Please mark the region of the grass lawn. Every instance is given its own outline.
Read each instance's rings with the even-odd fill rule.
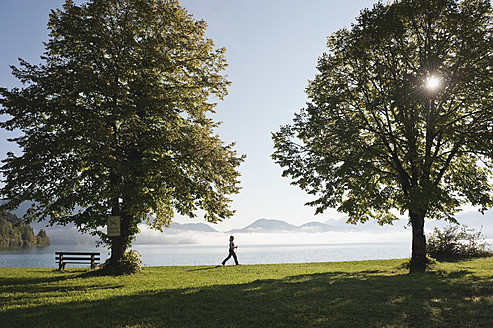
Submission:
[[[71,269],[61,272],[52,269],[34,268],[0,268],[0,327],[241,327],[493,327],[493,257],[472,260],[438,263],[433,270],[423,274],[408,274],[407,270],[401,268],[402,260],[267,265],[174,267],[146,267],[142,274],[116,277],[97,276],[85,269]]]

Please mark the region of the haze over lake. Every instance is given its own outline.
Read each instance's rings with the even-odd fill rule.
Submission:
[[[225,231],[219,231],[218,226],[201,223],[172,223],[169,229],[162,232],[149,229],[144,225],[140,226],[141,231],[131,248],[140,251],[145,266],[190,265],[217,265],[226,257],[229,235],[234,234],[235,242],[239,246],[238,257],[241,264],[320,262],[403,258],[411,257],[411,231],[404,220],[396,222],[393,226],[379,226],[374,220],[362,225],[345,225],[345,217],[337,220],[328,220],[324,222],[312,222],[297,226],[278,219],[259,219],[244,228]],[[108,250],[103,247],[95,248],[96,237],[79,233],[74,227],[46,227],[46,223],[34,223],[35,232],[42,228],[46,230],[52,242],[51,247],[8,250],[0,250],[0,267],[56,267],[54,251],[96,251],[101,253],[102,261],[108,257]],[[459,222],[475,229],[481,229],[487,238],[493,238],[493,215],[488,211],[484,216],[476,212],[467,212],[457,216]],[[441,221],[427,221],[425,226],[428,234],[434,226],[443,227],[448,223]]]
[[[310,222],[300,225],[291,224],[282,220],[261,218],[244,227],[226,231],[221,231],[221,224],[216,225],[203,223],[199,220],[190,220],[185,223],[173,222],[170,227],[161,232],[150,229],[144,224],[139,225],[141,233],[137,235],[134,245],[145,244],[179,244],[212,245],[220,246],[227,244],[229,235],[233,234],[239,244],[271,244],[275,245],[286,244],[319,244],[385,242],[411,242],[411,230],[407,225],[407,219],[400,220],[391,225],[380,226],[374,221],[356,225],[346,224],[346,217],[338,219],[329,219],[323,222]],[[81,234],[72,226],[60,226],[46,227],[46,222],[32,224],[36,233],[40,229],[45,229],[53,244],[62,244],[71,245],[75,244],[94,245],[98,238],[85,234]],[[486,238],[493,238],[493,214],[490,210],[483,215],[478,212],[467,212],[457,215],[457,219],[460,223],[477,230],[481,229]],[[434,227],[442,228],[450,224],[444,221],[428,221],[425,224],[426,233],[431,233]]]

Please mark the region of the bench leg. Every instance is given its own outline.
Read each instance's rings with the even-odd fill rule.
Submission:
[[[63,261],[63,255],[64,254],[60,255],[59,262],[59,266],[58,270],[64,270],[65,268],[65,263]]]

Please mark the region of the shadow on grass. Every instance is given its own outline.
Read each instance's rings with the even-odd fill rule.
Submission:
[[[200,271],[204,271],[213,270],[223,267],[222,265],[215,265],[217,266],[204,267],[196,268],[188,270],[189,272]]]
[[[62,283],[74,279],[87,278],[95,276],[91,271],[82,270],[60,271],[55,269],[52,271],[41,271],[44,273],[49,273],[51,275],[37,278],[19,277],[0,278],[0,295],[8,295],[8,297],[0,296],[0,305],[9,303],[18,302],[23,303],[30,302],[40,296],[45,296],[49,294],[58,294],[61,288],[58,283]],[[90,290],[116,289],[122,286],[114,284],[105,284],[97,283],[90,285],[82,285],[74,282],[70,287],[65,287],[67,293],[82,292],[86,292]],[[5,322],[2,318],[3,313],[0,310],[0,328]],[[16,327],[15,323],[12,327]]]
[[[66,280],[72,279],[81,275],[81,271],[71,271],[73,272],[59,271],[54,269],[53,271],[47,271],[43,270],[43,272],[48,272],[53,273],[48,276],[42,277],[40,278],[18,277],[0,278],[0,289],[9,288],[15,291],[14,286],[19,286],[19,288],[25,289],[25,286],[33,285],[34,286],[42,284],[54,283],[59,282]],[[31,270],[36,273],[36,269]]]
[[[491,279],[483,279],[473,283],[463,277],[471,273],[464,270],[451,275],[430,273],[418,275],[383,275],[373,271],[351,274],[338,272],[292,276],[281,279],[256,280],[249,283],[230,285],[217,285],[199,288],[150,290],[129,295],[117,295],[100,300],[78,302],[74,301],[49,304],[38,304],[27,309],[21,308],[0,312],[0,321],[16,327],[73,327],[112,327],[131,326],[154,327],[367,327],[458,327],[462,326],[486,327],[493,322],[493,283]],[[66,318],[70,314],[70,321],[56,318]]]
[[[475,259],[482,258],[493,257],[493,252],[492,255],[488,256],[437,256],[435,259],[440,262],[454,263],[458,263]]]

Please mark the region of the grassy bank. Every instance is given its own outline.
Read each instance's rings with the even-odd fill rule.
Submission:
[[[0,326],[5,327],[303,327],[490,327],[493,323],[493,258],[480,259],[437,264],[433,271],[417,275],[411,275],[401,268],[402,260],[325,263],[206,267],[147,267],[142,274],[118,277],[95,276],[82,269],[73,269],[61,272],[52,269],[32,268],[0,268]]]

